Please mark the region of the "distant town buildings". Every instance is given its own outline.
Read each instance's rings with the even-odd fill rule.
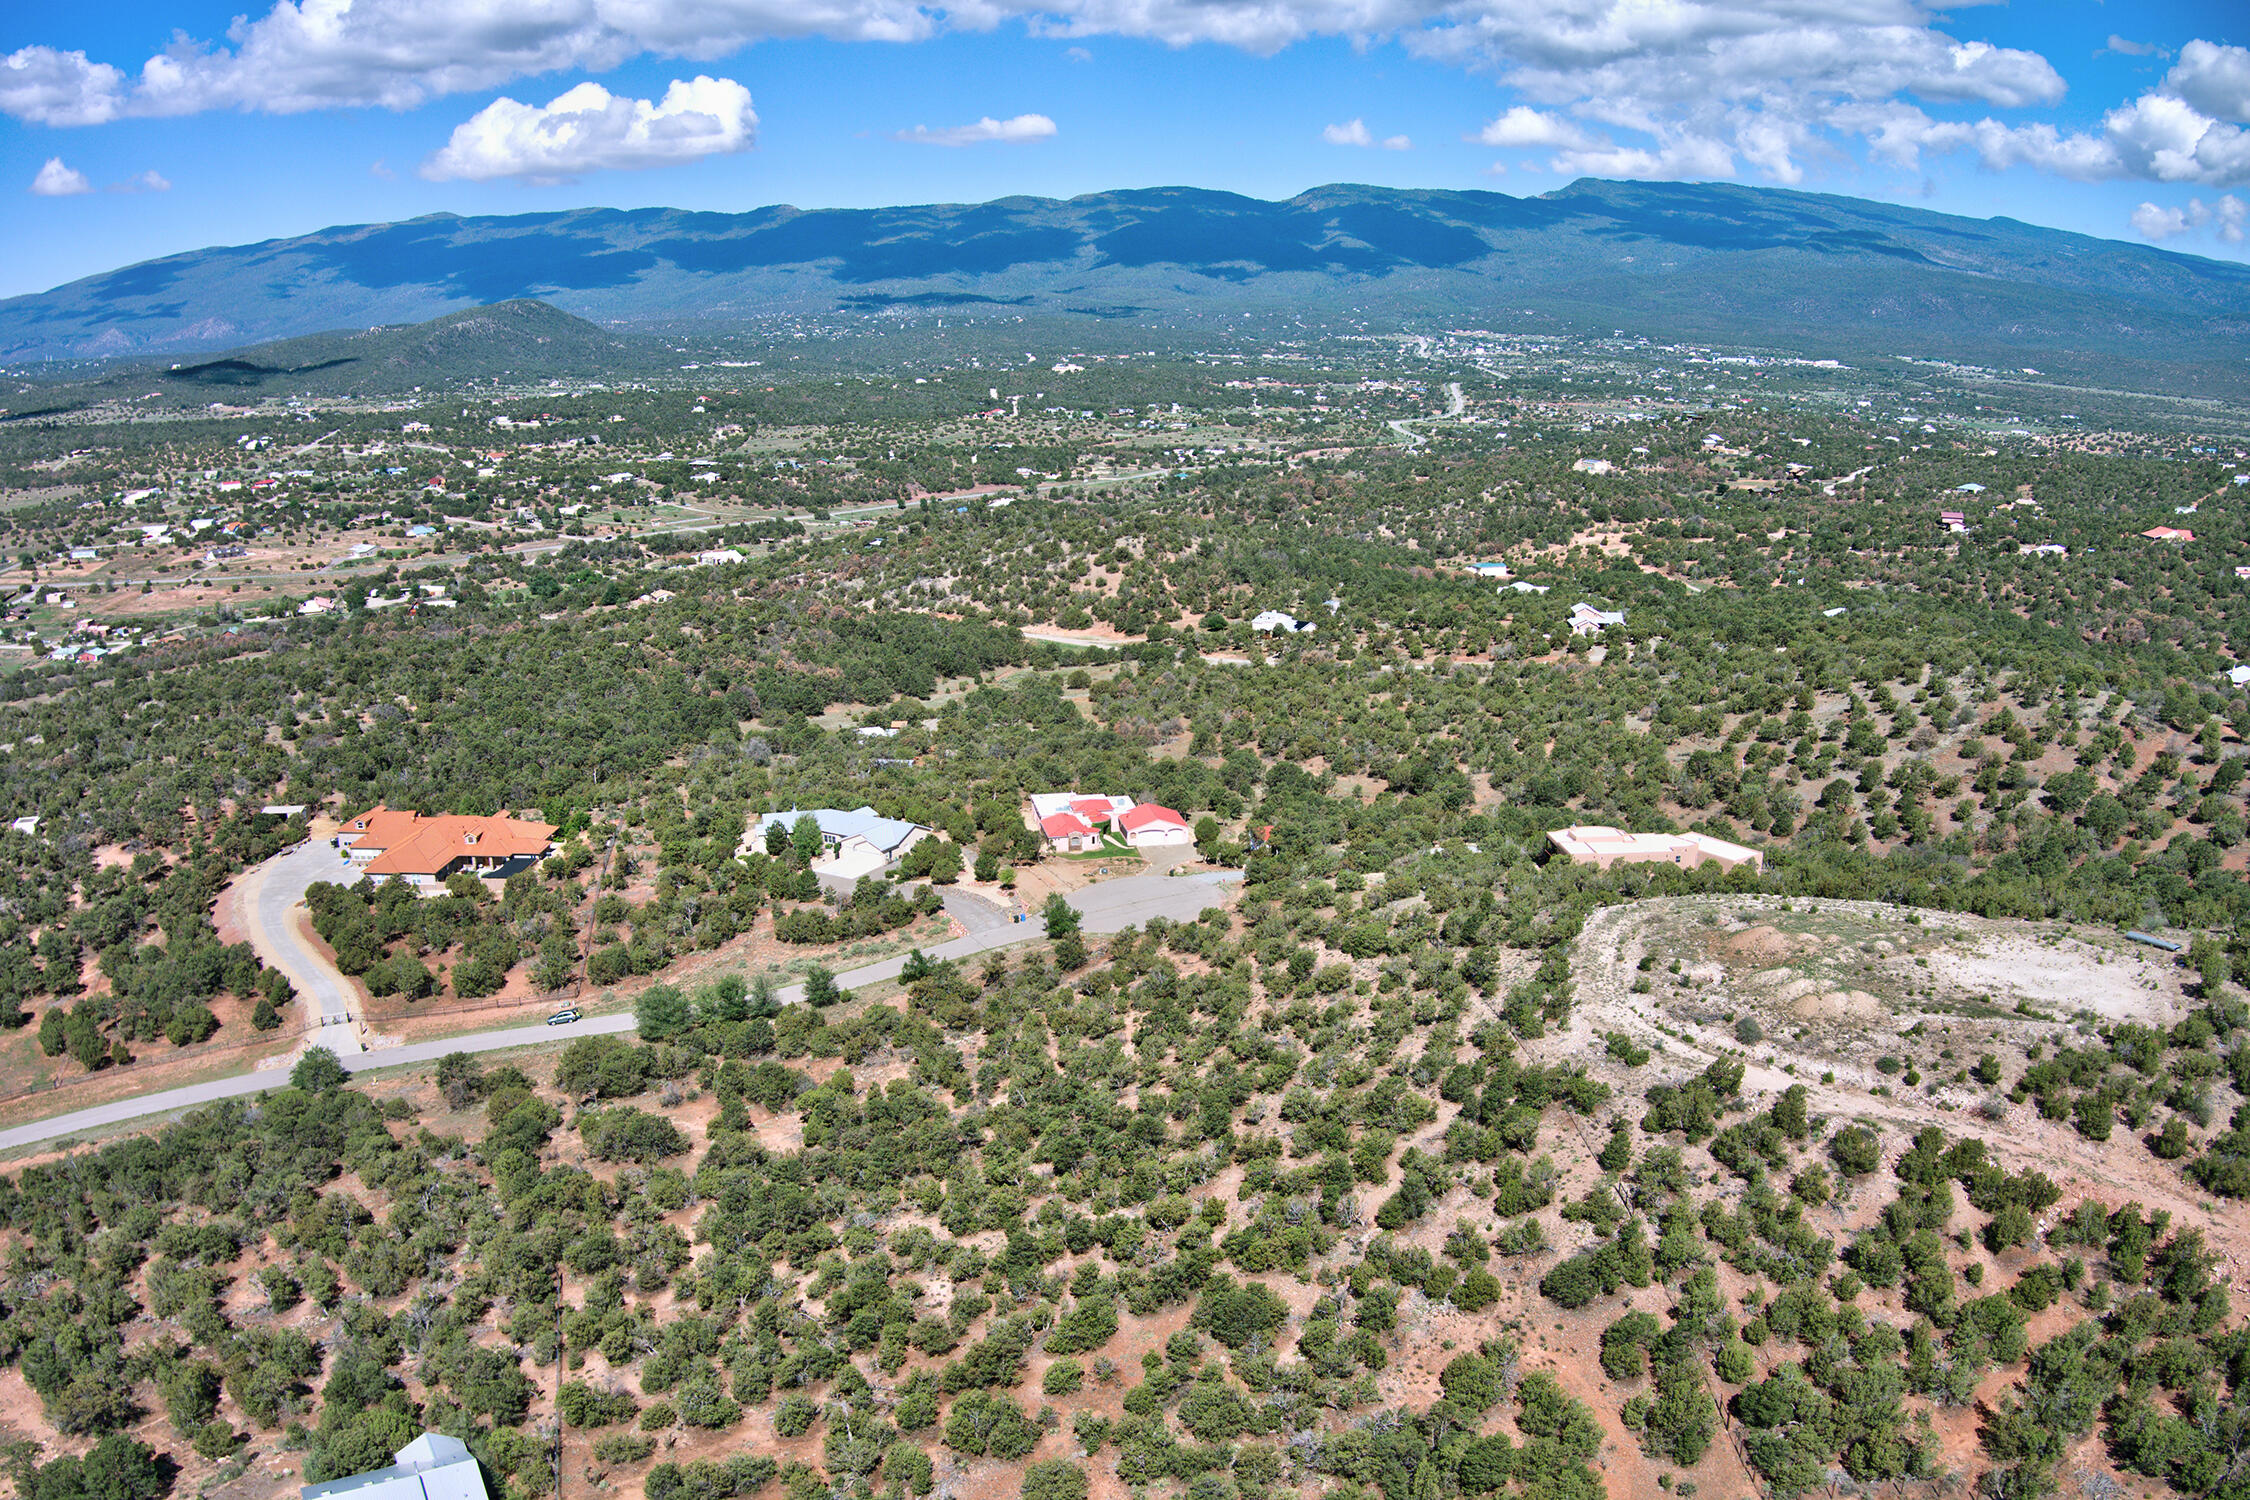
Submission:
[[[1249,624],[1254,632],[1269,634],[1276,633],[1311,633],[1318,627],[1310,622],[1301,622],[1285,612],[1274,610],[1265,610],[1256,615]]]

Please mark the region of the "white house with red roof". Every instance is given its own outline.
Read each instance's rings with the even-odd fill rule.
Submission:
[[[1135,802],[1131,797],[1074,793],[1048,793],[1031,795],[1031,821],[1056,853],[1083,852],[1100,848],[1105,834],[1112,835],[1133,848],[1193,843],[1193,832],[1182,814],[1157,804]]]
[[[1083,852],[1101,847],[1103,832],[1119,832],[1115,820],[1135,805],[1130,797],[1069,793],[1043,793],[1030,796],[1032,822],[1056,853]]]
[[[1100,832],[1084,817],[1074,812],[1064,811],[1038,819],[1038,830],[1056,854],[1082,852],[1100,847]]]

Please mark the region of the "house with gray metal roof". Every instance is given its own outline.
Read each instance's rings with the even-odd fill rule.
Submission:
[[[303,1486],[300,1491],[301,1500],[329,1500],[333,1497],[350,1496],[352,1500],[490,1500],[479,1465],[463,1442],[443,1434],[425,1433],[394,1453],[396,1464],[379,1470]]]
[[[869,806],[853,810],[823,809],[800,809],[762,814],[748,827],[741,853],[763,852],[767,846],[768,830],[777,826],[786,834],[793,832],[800,819],[811,817],[820,830],[824,851],[810,866],[817,873],[849,879],[877,873],[896,862],[932,831],[925,826],[881,816]]]

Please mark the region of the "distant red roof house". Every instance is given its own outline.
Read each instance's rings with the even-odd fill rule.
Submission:
[[[2139,534],[2145,539],[2170,542],[2191,542],[2195,539],[2192,530],[2167,526],[2157,526],[2149,529]]]
[[[402,876],[416,882],[440,882],[459,869],[483,874],[517,859],[542,857],[551,846],[556,826],[511,818],[446,815],[423,817],[415,813],[379,807],[347,823],[342,836],[349,841],[349,857],[374,877]]]

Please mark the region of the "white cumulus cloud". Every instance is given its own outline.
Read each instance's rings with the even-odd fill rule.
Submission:
[[[2192,226],[2188,214],[2181,208],[2163,208],[2153,202],[2143,201],[2129,216],[2133,228],[2146,239],[2158,242],[2186,233]]]
[[[405,110],[446,95],[496,88],[522,78],[568,70],[605,71],[643,54],[716,60],[758,41],[822,36],[841,41],[915,42],[937,33],[940,13],[913,0],[277,0],[262,17],[239,16],[220,40],[197,40],[183,34],[133,72],[41,45],[20,50],[0,78],[0,111],[43,123],[95,123],[122,115],[171,116],[227,108],[280,114],[361,105]]]
[[[432,181],[515,179],[538,183],[563,181],[591,171],[661,167],[748,149],[755,144],[757,121],[748,89],[733,80],[700,75],[692,80],[674,80],[660,101],[615,96],[595,82],[581,83],[539,108],[503,96],[455,128],[448,143],[421,166],[420,175]]]
[[[137,66],[34,43],[0,59],[0,113],[51,127],[223,109],[284,113],[333,107],[413,108],[431,99],[569,70],[598,73],[640,56],[720,59],[759,41],[799,38],[910,44],[943,33],[1014,27],[1070,45],[1115,36],[1181,47],[1216,43],[1263,56],[1318,37],[1400,46],[1417,57],[1481,72],[1509,91],[1492,146],[1552,153],[1557,169],[1758,176],[1785,183],[1871,148],[1881,160],[1911,167],[1924,152],[1971,152],[1989,166],[2019,166],[2076,178],[2128,178],[2226,189],[2250,180],[2250,49],[2199,39],[2184,44],[2162,81],[2085,128],[2064,129],[2036,114],[2064,98],[2064,78],[2039,51],[1962,37],[1958,10],[1931,0],[268,0],[215,37],[181,37]],[[946,145],[1041,139],[1053,129],[1043,115],[905,132],[900,139]],[[538,126],[520,104],[470,122],[504,142]],[[2151,45],[2111,37],[2107,52],[2159,56]],[[1368,133],[1367,146],[1408,146]]]
[[[125,75],[112,65],[91,62],[83,51],[66,52],[43,46],[26,46],[0,59],[0,112],[30,123],[51,126],[80,126],[106,123],[120,113]]]
[[[1581,148],[1591,143],[1587,132],[1568,119],[1527,106],[1519,105],[1510,108],[1485,126],[1472,140],[1487,146],[1518,149]]]
[[[893,133],[892,139],[909,143],[949,147],[961,147],[988,143],[1023,144],[1051,138],[1057,134],[1057,127],[1052,119],[1042,114],[1027,113],[1000,120],[988,116],[966,125],[938,128],[919,125]]]
[[[1867,132],[1877,154],[1911,167],[1922,151],[1972,150],[1984,166],[2000,169],[2019,165],[2080,181],[2128,179],[2222,187],[2250,184],[2250,130],[2236,121],[2250,121],[2250,50],[2196,40],[2181,49],[2180,60],[2157,86],[2105,113],[2095,130],[2065,132],[2046,122],[2009,125],[1989,117],[1971,122],[1934,120],[1912,105],[1894,102],[1874,112],[1882,117]]]
[[[60,157],[50,157],[35,175],[28,191],[35,195],[49,197],[61,197],[88,194],[94,191],[92,183],[84,173],[67,166]]]
[[[1354,118],[1347,123],[1326,125],[1321,132],[1322,140],[1331,145],[1401,151],[1411,149],[1411,139],[1402,134],[1377,139],[1368,129],[1361,118]]]
[[[159,172],[154,169],[148,169],[122,182],[110,185],[109,191],[116,193],[168,192],[174,185]]]
[[[2250,48],[2218,45],[2204,40],[2192,40],[2181,49],[2178,62],[2165,78],[2164,87],[2209,117],[2250,125]]]
[[[2246,237],[2246,221],[2250,221],[2250,205],[2229,193],[2207,205],[2198,198],[2190,198],[2184,206],[2167,208],[2145,200],[2128,216],[2132,227],[2145,238],[2153,242],[2162,242],[2214,224],[2219,239],[2231,244],[2242,244]]]

